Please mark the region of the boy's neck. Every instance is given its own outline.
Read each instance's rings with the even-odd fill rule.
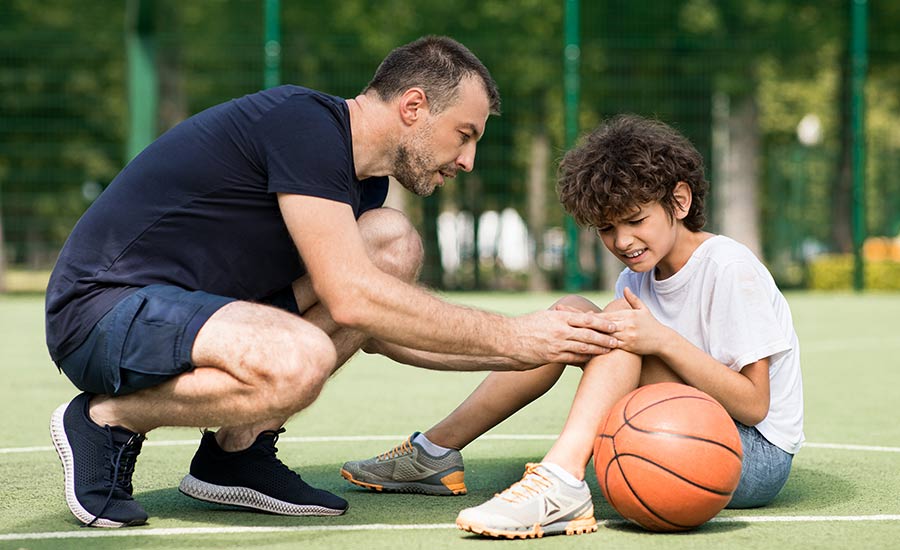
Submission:
[[[683,225],[679,224],[680,228],[674,245],[672,249],[663,260],[658,263],[654,269],[654,278],[657,280],[664,280],[669,278],[682,269],[699,246],[705,241],[715,236],[714,234],[704,231],[694,232],[687,229]]]

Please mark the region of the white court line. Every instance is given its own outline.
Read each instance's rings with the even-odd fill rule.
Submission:
[[[855,338],[828,340],[805,341],[800,344],[801,353],[809,353],[807,352],[819,353],[857,350],[895,348],[900,346],[900,338],[866,337]]]
[[[802,447],[833,449],[845,450],[862,451],[887,452],[900,452],[900,447],[869,446],[867,445],[840,444],[822,443],[804,443]]]
[[[402,441],[409,435],[367,435],[365,436],[310,436],[288,437],[279,438],[279,443],[320,443],[337,442]],[[874,446],[850,444],[820,443],[806,442],[803,447],[856,451],[900,453],[900,447]],[[559,436],[544,434],[540,435],[528,434],[488,434],[478,438],[484,440],[512,440],[516,441],[545,440],[550,441],[554,440]],[[33,446],[29,447],[20,447],[0,448],[0,455],[37,452],[48,452],[55,449],[51,446]],[[195,439],[189,440],[174,440],[148,441],[144,443],[144,447],[193,446],[200,442]]]
[[[19,533],[0,535],[0,541],[56,539],[122,537],[210,535],[217,534],[280,533],[371,531],[439,529],[456,529],[455,524],[364,524],[355,525],[276,527],[223,527],[167,528],[154,529],[130,528],[119,530],[102,530],[84,529],[76,531]],[[710,522],[717,523],[782,523],[843,522],[900,521],[900,515],[883,515],[844,516],[741,516],[713,518]],[[605,526],[628,523],[623,520],[602,520],[597,523]]]

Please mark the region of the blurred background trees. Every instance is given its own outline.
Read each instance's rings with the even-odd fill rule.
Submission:
[[[583,133],[608,116],[627,111],[657,117],[683,131],[703,152],[713,188],[709,229],[736,237],[760,253],[783,286],[809,286],[815,278],[810,268],[825,253],[847,253],[852,245],[850,212],[848,67],[851,0],[677,0],[581,1],[581,51],[579,127]],[[564,151],[563,44],[564,0],[448,0],[436,3],[358,0],[281,1],[281,82],[313,87],[346,98],[358,94],[389,49],[425,34],[448,34],[470,47],[492,71],[503,95],[503,116],[492,118],[479,148],[476,168],[426,200],[392,193],[391,200],[409,213],[426,239],[428,260],[424,282],[442,288],[561,288],[565,219],[554,192],[555,169]],[[4,263],[11,270],[47,270],[76,220],[127,161],[129,126],[126,29],[128,2],[101,0],[90,2],[8,0],[0,4],[0,279]],[[140,0],[151,10],[158,88],[157,135],[199,110],[263,88],[263,0],[214,1]],[[900,7],[890,0],[869,0],[869,67],[867,85],[867,231],[893,240],[900,232]],[[604,254],[598,241],[583,231],[579,251],[587,288],[605,288],[620,265]]]

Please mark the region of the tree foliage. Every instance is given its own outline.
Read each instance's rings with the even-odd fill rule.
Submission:
[[[580,125],[583,132],[605,117],[624,111],[659,117],[684,131],[710,160],[713,95],[750,96],[759,104],[763,175],[762,213],[768,243],[778,242],[775,219],[786,216],[786,199],[806,202],[790,206],[805,216],[803,227],[785,227],[792,240],[812,239],[831,247],[832,206],[848,199],[831,192],[840,167],[842,125],[840,95],[850,0],[610,0],[601,2],[581,1],[582,48]],[[9,260],[15,264],[48,265],[75,221],[91,199],[90,189],[107,184],[123,165],[127,128],[125,2],[106,0],[75,4],[66,0],[9,0],[0,4],[0,215]],[[471,210],[513,207],[523,211],[534,135],[547,134],[554,162],[563,154],[562,58],[564,1],[455,0],[413,3],[406,0],[282,1],[282,80],[350,98],[364,87],[378,63],[391,48],[425,34],[449,34],[469,46],[493,72],[504,100],[504,115],[491,120],[479,148],[476,171],[443,190],[443,204]],[[160,133],[190,114],[262,87],[263,1],[155,0],[161,92]],[[869,229],[877,234],[900,230],[898,167],[900,100],[900,6],[891,0],[869,0]],[[816,113],[822,122],[823,142],[808,152],[803,174],[797,171],[795,127],[807,113]],[[549,224],[561,224],[562,216],[551,191],[547,206]],[[786,194],[801,178],[803,194]]]

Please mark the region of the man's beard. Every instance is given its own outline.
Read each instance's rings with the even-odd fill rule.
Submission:
[[[397,149],[393,176],[405,188],[419,196],[425,197],[431,195],[435,189],[435,185],[431,182],[435,173],[426,167],[433,165],[434,161],[432,156],[419,150],[414,150],[406,144],[400,144]]]
[[[426,197],[433,193],[437,185],[433,181],[437,172],[442,172],[442,178],[445,174],[452,177],[458,171],[454,162],[438,168],[432,151],[428,148],[432,142],[433,126],[428,122],[423,128],[397,145],[393,175],[405,188],[419,196]]]

